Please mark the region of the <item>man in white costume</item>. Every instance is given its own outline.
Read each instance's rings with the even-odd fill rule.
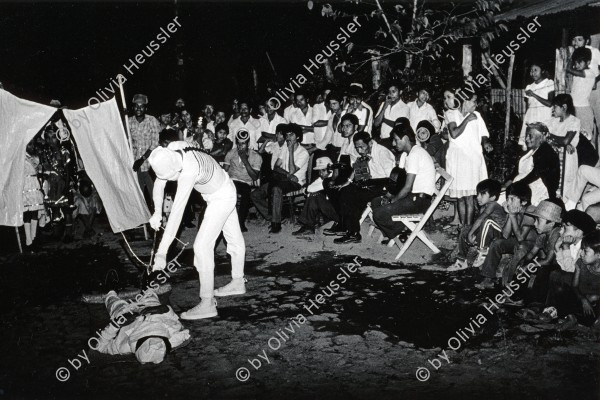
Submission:
[[[153,197],[156,211],[150,220],[151,227],[156,230],[160,228],[162,204],[166,181],[176,181],[178,185],[170,216],[167,222],[163,236],[156,253],[153,271],[165,269],[167,252],[175,236],[181,221],[185,206],[193,189],[199,192],[207,203],[205,215],[194,242],[194,264],[199,274],[201,303],[180,315],[181,319],[194,320],[217,316],[216,301],[213,296],[224,296],[245,294],[244,264],[245,254],[245,243],[240,227],[236,209],[237,196],[235,187],[228,175],[211,156],[197,149],[188,147],[187,143],[179,141],[170,143],[167,148],[159,147],[152,151],[149,161],[157,177],[154,188]],[[230,255],[232,263],[232,281],[224,287],[214,290],[214,251],[215,243],[222,230],[227,243],[227,251]]]

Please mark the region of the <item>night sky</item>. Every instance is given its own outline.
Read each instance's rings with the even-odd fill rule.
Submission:
[[[268,51],[281,81],[286,82],[297,74],[307,60],[320,50],[344,22],[323,18],[317,6],[310,12],[305,1],[268,3],[215,2],[179,3],[178,20],[182,26],[162,45],[148,60],[130,75],[123,66],[140,53],[175,16],[174,2],[119,3],[115,2],[50,3],[0,3],[0,30],[3,44],[0,53],[0,79],[6,89],[23,98],[46,103],[55,97],[70,108],[84,107],[96,91],[105,87],[121,72],[128,78],[125,86],[127,102],[136,91],[150,95],[150,107],[155,115],[172,105],[181,94],[194,109],[207,101],[228,106],[233,96],[246,96],[252,93],[252,65],[256,68],[262,86],[274,79],[265,51]],[[182,49],[184,62],[183,73],[177,66],[178,49]]]

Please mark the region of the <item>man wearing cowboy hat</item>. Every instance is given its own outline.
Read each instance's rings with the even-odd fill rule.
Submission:
[[[236,146],[229,151],[225,157],[223,168],[227,171],[235,186],[237,191],[241,198],[239,203],[238,214],[240,225],[242,232],[247,232],[245,222],[250,205],[251,199],[250,195],[253,182],[258,180],[260,171],[262,164],[262,157],[254,150],[250,149],[248,145],[250,137],[249,133],[245,128],[241,128],[237,133],[235,138],[236,142]]]

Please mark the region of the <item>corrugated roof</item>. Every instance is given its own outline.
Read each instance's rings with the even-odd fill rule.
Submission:
[[[598,6],[600,3],[598,0],[537,0],[533,2],[527,2],[520,6],[517,5],[515,9],[506,12],[498,15],[494,18],[498,21],[504,20],[508,21],[513,20],[519,17],[523,17],[528,18],[539,15],[544,15],[558,13],[572,10],[586,6]]]

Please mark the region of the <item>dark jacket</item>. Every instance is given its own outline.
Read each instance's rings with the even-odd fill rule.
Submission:
[[[555,198],[559,186],[560,178],[560,164],[559,157],[553,149],[548,143],[544,142],[533,155],[534,168],[524,179],[520,180],[528,185],[540,178],[546,187],[550,198]],[[515,172],[513,179],[518,173],[518,164]]]

